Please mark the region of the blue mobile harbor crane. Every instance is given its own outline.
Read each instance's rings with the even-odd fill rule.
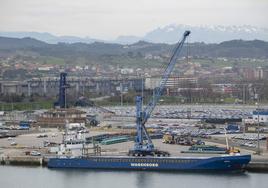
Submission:
[[[180,53],[186,39],[189,35],[191,31],[185,31],[182,38],[180,42],[177,43],[175,47],[167,67],[166,68],[160,82],[160,86],[155,88],[154,90],[155,94],[155,96],[151,98],[148,104],[144,110],[143,109],[142,104],[142,100],[143,100],[141,96],[136,96],[136,123],[137,135],[135,140],[135,144],[133,149],[129,150],[129,155],[132,156],[169,156],[169,153],[164,151],[157,150],[154,146],[145,127],[145,124],[150,117],[153,111],[163,92],[167,81],[176,63],[178,57]],[[144,135],[147,141],[146,143],[144,137]]]

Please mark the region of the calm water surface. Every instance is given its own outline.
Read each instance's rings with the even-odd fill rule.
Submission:
[[[250,173],[238,174],[234,173],[230,174],[190,173],[155,172],[123,171],[104,171],[82,170],[55,170],[39,167],[26,167],[4,166],[0,166],[0,188],[76,188],[150,188],[186,188],[190,187],[197,188],[268,188],[268,174],[262,173]]]

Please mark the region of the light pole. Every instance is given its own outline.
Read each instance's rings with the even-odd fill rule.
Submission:
[[[124,84],[120,83],[120,87],[121,99],[121,106],[123,106],[123,85]]]
[[[260,115],[259,103],[257,103],[257,111],[258,117],[257,130],[258,128],[257,133],[257,154],[260,155],[260,138],[259,140],[260,134],[260,121],[259,117],[260,119],[259,115]]]
[[[141,73],[140,71],[137,75],[141,80],[141,91],[142,103],[142,107],[144,103],[144,91],[145,77],[145,73],[141,71]]]
[[[142,84],[141,82],[142,86],[142,94],[141,92],[142,98],[142,105],[143,107],[144,95],[144,83],[143,79],[144,79],[142,75]]]

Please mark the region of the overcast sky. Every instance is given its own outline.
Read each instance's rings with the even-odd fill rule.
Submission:
[[[113,39],[120,35],[132,35],[141,36],[153,29],[167,25],[172,24],[203,25],[251,25],[261,27],[268,27],[268,0],[0,0],[0,31],[29,31],[48,32],[58,35],[65,35],[88,36],[103,39]]]

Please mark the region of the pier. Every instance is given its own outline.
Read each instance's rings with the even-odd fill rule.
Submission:
[[[1,165],[10,165],[27,166],[45,166],[47,161],[46,159],[42,157],[26,156],[19,156],[7,157],[2,156],[0,160]]]

